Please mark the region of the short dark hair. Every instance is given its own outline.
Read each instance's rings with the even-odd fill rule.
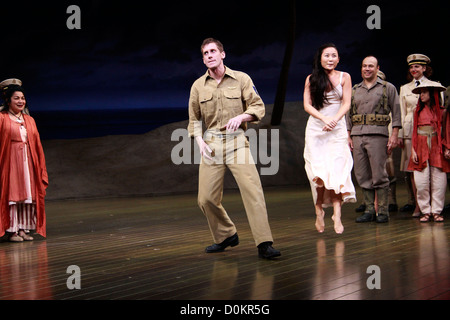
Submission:
[[[2,94],[2,98],[4,102],[3,106],[6,108],[4,109],[8,111],[10,106],[11,100],[12,97],[15,92],[22,92],[25,96],[25,92],[23,86],[13,85],[3,89],[1,93]]]
[[[213,38],[208,38],[204,40],[201,46],[201,52],[203,55],[203,48],[207,45],[211,43],[215,43],[220,52],[222,52],[224,51],[224,47],[222,43],[218,40]]]

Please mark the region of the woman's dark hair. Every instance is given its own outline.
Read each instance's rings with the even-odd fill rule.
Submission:
[[[25,91],[22,86],[16,85],[12,85],[2,89],[1,94],[1,96],[3,100],[3,105],[6,111],[8,112],[11,101],[11,99],[14,93],[20,91],[18,92],[22,92],[25,96]]]
[[[427,88],[429,93],[430,99],[430,107],[432,108],[436,105],[436,101],[434,93],[434,89],[430,87],[431,88]],[[418,115],[425,107],[425,103],[422,102],[420,98],[419,97],[418,104],[419,109],[418,111]]]
[[[323,51],[327,48],[335,48],[337,51],[337,47],[332,43],[326,43],[319,47],[319,48],[315,54],[313,62],[313,69],[312,73],[310,77],[310,93],[313,106],[319,111],[323,107],[324,103],[328,102],[326,97],[326,93],[332,90],[333,86],[327,74],[323,68],[321,64],[321,59]]]

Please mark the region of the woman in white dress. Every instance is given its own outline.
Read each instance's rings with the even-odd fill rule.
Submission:
[[[325,226],[324,218],[325,214],[323,208],[333,207],[333,219],[335,232],[340,234],[345,230],[341,221],[341,205],[346,202],[356,202],[355,189],[351,179],[351,173],[353,166],[353,161],[348,142],[348,136],[345,116],[349,109],[351,104],[352,86],[350,74],[335,69],[339,61],[339,55],[336,46],[332,44],[325,44],[318,49],[313,62],[313,73],[306,78],[304,94],[304,110],[310,114],[305,133],[305,147],[304,151],[305,167],[311,186],[316,216],[316,228],[320,233],[324,232]]]

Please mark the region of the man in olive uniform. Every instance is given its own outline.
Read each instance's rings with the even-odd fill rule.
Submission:
[[[189,123],[188,127],[189,135],[195,139],[199,147],[202,157],[199,169],[199,180],[198,203],[206,217],[215,243],[205,249],[207,253],[223,252],[228,246],[234,247],[239,244],[236,227],[221,204],[225,171],[227,167],[233,175],[239,187],[251,229],[258,251],[259,257],[269,259],[279,256],[280,252],[272,247],[273,240],[269,225],[264,195],[259,175],[251,155],[248,142],[244,132],[247,126],[247,122],[258,122],[265,114],[265,107],[250,77],[245,73],[232,70],[224,65],[225,52],[221,43],[217,39],[208,38],[202,43],[201,50],[204,63],[209,70],[192,85],[189,102]],[[202,123],[206,126],[206,131],[203,135]]]
[[[377,77],[379,69],[378,60],[372,56],[368,56],[363,60],[361,70],[363,81],[353,87],[352,104],[347,119],[349,138],[349,145],[353,152],[354,162],[354,172],[359,185],[363,189],[364,199],[366,206],[364,213],[355,222],[364,222],[375,221],[382,223],[389,221],[388,205],[389,185],[389,178],[386,169],[386,163],[388,156],[397,145],[398,132],[401,127],[401,115],[397,90],[394,85]],[[377,195],[378,212],[375,211],[375,191]],[[390,138],[388,127],[392,119],[392,132]]]

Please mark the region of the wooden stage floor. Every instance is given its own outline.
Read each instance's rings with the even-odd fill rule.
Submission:
[[[443,223],[422,223],[410,217],[410,213],[393,213],[388,224],[356,224],[354,220],[358,214],[354,210],[358,204],[345,204],[343,213],[344,233],[338,236],[333,229],[329,208],[326,212],[326,232],[318,235],[314,226],[315,218],[309,189],[287,188],[270,188],[265,191],[271,226],[275,241],[274,246],[282,252],[282,256],[274,261],[259,260],[243,208],[240,196],[236,191],[225,191],[223,204],[236,224],[241,241],[240,245],[217,254],[206,254],[203,249],[212,242],[205,218],[198,209],[195,194],[169,196],[69,201],[53,201],[47,203],[48,239],[39,238],[32,242],[16,243],[0,242],[0,300],[190,300],[367,300],[446,300],[450,298],[450,217]],[[405,195],[399,186],[398,205],[404,204]],[[69,266],[78,266],[80,273],[68,273]],[[81,288],[69,290],[68,284],[77,284],[78,279]],[[380,284],[380,289],[369,288],[368,284]],[[378,271],[372,272],[369,266],[378,266]]]

